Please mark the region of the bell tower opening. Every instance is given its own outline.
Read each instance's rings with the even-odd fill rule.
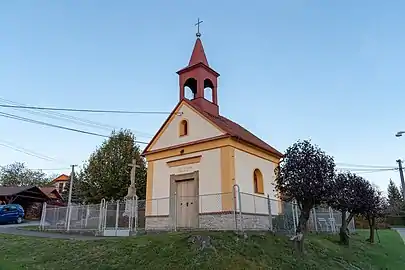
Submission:
[[[219,109],[217,95],[217,86],[219,74],[209,66],[200,37],[197,36],[192,54],[188,66],[177,72],[179,76],[180,96],[180,100],[186,99],[191,101],[191,102],[210,114],[217,115],[219,114]]]
[[[206,99],[208,101],[213,102],[213,98],[214,86],[210,79],[205,79],[204,82],[204,99]]]
[[[187,79],[183,86],[184,96],[187,99],[192,100],[196,98],[197,92],[197,80],[193,79],[195,78],[190,78],[188,79]]]

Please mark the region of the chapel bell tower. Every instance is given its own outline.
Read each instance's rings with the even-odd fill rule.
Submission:
[[[197,37],[191,57],[188,66],[178,71],[180,92],[180,100],[187,99],[205,111],[213,115],[218,115],[219,111],[217,91],[217,81],[220,74],[218,73],[209,66],[200,37],[201,35],[198,27]],[[200,21],[196,24],[199,26]]]

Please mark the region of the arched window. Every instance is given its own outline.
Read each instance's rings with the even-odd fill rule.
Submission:
[[[254,189],[254,193],[263,194],[264,194],[263,179],[262,173],[261,173],[259,169],[255,169],[253,173],[253,179]]]
[[[184,87],[184,97],[190,100],[194,99],[196,97],[197,91],[197,80],[194,79],[194,78],[191,78],[187,79],[183,87]]]
[[[204,98],[209,101],[212,102],[213,102],[213,92],[214,86],[210,79],[205,79],[204,82]]]
[[[180,136],[184,136],[188,135],[188,124],[187,120],[182,120],[180,123],[179,130],[179,134]]]

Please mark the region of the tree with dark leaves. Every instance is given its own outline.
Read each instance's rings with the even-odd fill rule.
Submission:
[[[392,180],[391,178],[390,180],[387,191],[388,191],[388,197],[389,211],[391,215],[400,215],[403,209],[404,204],[402,196],[399,189],[398,188]]]
[[[332,208],[342,212],[342,224],[340,230],[340,242],[348,246],[349,242],[348,229],[346,228],[355,215],[363,213],[365,208],[364,204],[365,196],[369,196],[368,192],[372,187],[368,181],[361,177],[355,174],[348,172],[343,173],[338,173],[335,178],[332,185],[330,197],[328,203]],[[347,218],[347,213],[350,215]]]
[[[307,230],[307,224],[310,216],[310,212],[312,208],[328,201],[330,194],[330,188],[334,179],[335,171],[335,164],[333,158],[321,150],[318,146],[312,145],[310,141],[304,140],[295,143],[287,149],[285,154],[276,171],[276,177],[275,181],[277,190],[284,201],[296,201],[300,210],[299,222],[296,233],[295,242],[299,245],[299,249],[303,252],[303,244],[304,236]]]
[[[375,242],[375,237],[376,223],[376,219],[384,217],[387,213],[388,204],[386,200],[387,199],[382,196],[382,192],[378,190],[378,188],[372,185],[372,187],[364,197],[364,211],[362,215],[365,217],[369,224],[370,235],[368,240],[371,244]]]

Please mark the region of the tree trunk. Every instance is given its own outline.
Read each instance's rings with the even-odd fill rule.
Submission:
[[[349,236],[350,233],[348,228],[348,224],[350,224],[350,223],[354,217],[355,215],[354,213],[350,213],[347,219],[346,224],[346,231]]]
[[[347,219],[346,224],[349,224],[354,217],[356,215],[354,213],[350,213]]]
[[[374,243],[375,241],[375,217],[369,217],[368,215],[367,219],[368,219],[370,232],[368,241],[371,243]]]
[[[296,235],[294,239],[296,248],[301,252],[305,251],[304,250],[304,236],[307,231],[307,225],[309,218],[311,209],[310,208],[308,209],[302,209],[300,215],[299,219],[299,223],[296,229]]]
[[[345,245],[349,245],[349,238],[347,230],[347,223],[346,216],[346,212],[345,210],[341,212],[342,214],[342,224],[340,230],[340,243]]]

